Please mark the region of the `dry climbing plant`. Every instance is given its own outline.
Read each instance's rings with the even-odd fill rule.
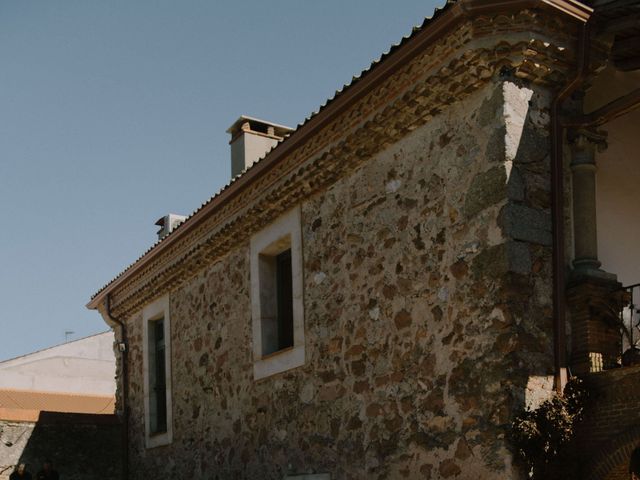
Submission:
[[[577,463],[570,447],[570,443],[574,436],[576,426],[582,418],[587,392],[581,380],[573,378],[567,384],[562,395],[556,394],[544,402],[536,410],[526,410],[517,416],[512,424],[512,434],[514,443],[520,456],[528,467],[529,476],[535,480],[540,479],[550,480],[557,479],[569,480],[577,478]]]

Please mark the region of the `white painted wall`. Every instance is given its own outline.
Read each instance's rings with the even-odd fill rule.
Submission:
[[[611,122],[604,126],[608,132],[608,149],[597,156],[597,219],[599,255],[603,270],[616,274],[623,285],[640,283],[640,111],[636,111]]]
[[[115,356],[113,350],[114,334],[109,331],[18,357],[0,363],[0,388],[52,392],[106,395],[114,395],[116,387],[115,378]]]

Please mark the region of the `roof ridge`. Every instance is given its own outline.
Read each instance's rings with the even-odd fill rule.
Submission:
[[[55,348],[90,338],[112,332],[110,329],[105,331],[93,334],[77,339],[60,343],[58,344],[36,350],[35,351],[23,354],[0,361],[0,366],[4,363],[19,359]]]

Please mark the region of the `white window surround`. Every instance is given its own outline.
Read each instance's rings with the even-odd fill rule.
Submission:
[[[301,215],[300,208],[296,207],[283,215],[252,237],[250,244],[251,302],[252,312],[252,326],[254,370],[254,376],[256,380],[268,377],[303,365],[305,361],[305,349],[304,326],[302,253],[301,224]],[[263,355],[262,329],[263,325],[261,307],[260,255],[276,255],[287,249],[291,250],[293,312],[293,347],[278,351],[268,355]]]
[[[145,447],[152,448],[164,445],[169,445],[172,441],[172,414],[171,359],[171,344],[169,306],[169,297],[165,296],[157,300],[143,308],[143,366],[144,388]],[[166,417],[167,427],[166,432],[151,434],[150,412],[149,371],[149,323],[160,318],[164,319],[165,361],[166,405]]]

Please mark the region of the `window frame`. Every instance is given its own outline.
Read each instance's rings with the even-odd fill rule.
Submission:
[[[252,237],[250,243],[251,308],[252,312],[253,361],[254,379],[259,380],[303,365],[305,361],[304,313],[303,300],[303,261],[300,207],[296,207],[281,216]],[[275,284],[267,285],[268,282],[277,283],[273,275],[265,275],[264,270],[265,257],[275,260],[276,256],[291,249],[291,278],[293,321],[293,346],[268,353],[264,353],[263,335],[266,331],[265,325],[266,319],[263,310],[265,300],[264,293],[275,292]]]
[[[276,313],[277,335],[278,351],[293,347],[294,343],[293,335],[294,335],[293,305],[292,278],[293,271],[291,249],[289,248],[275,256],[276,305],[277,305]]]
[[[144,394],[145,448],[153,448],[172,443],[173,432],[172,417],[172,393],[171,370],[171,334],[169,308],[169,297],[165,296],[144,307],[142,315],[143,319],[143,362]],[[150,355],[155,354],[155,350],[150,350],[150,323],[163,319],[165,381],[166,403],[166,432],[152,432],[151,425],[151,410],[150,406],[151,398]]]

